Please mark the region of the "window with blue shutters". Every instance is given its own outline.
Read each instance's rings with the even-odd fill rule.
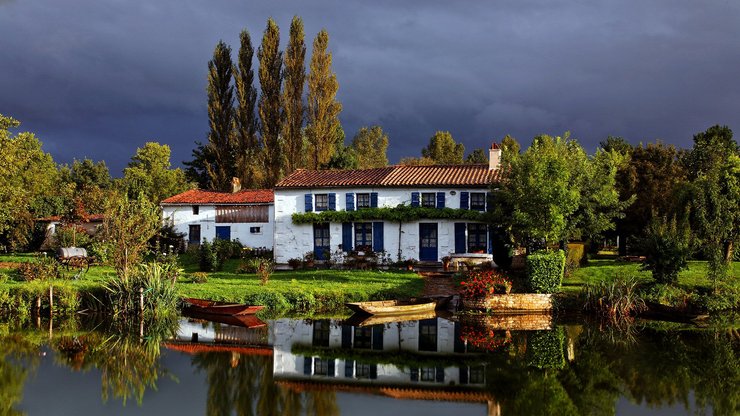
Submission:
[[[475,192],[470,194],[470,210],[485,211],[485,206],[486,194],[482,192]]]
[[[469,192],[460,192],[460,208],[463,209],[469,209]]]
[[[421,207],[435,208],[436,206],[436,195],[434,192],[426,193],[426,192],[421,194]]]
[[[436,206],[439,210],[440,209],[445,207],[445,193],[443,192],[437,192],[437,197]]]
[[[468,238],[468,248],[469,252],[473,253],[480,252],[486,252],[488,244],[487,233],[487,226],[484,224],[475,223],[467,224]]]
[[[378,206],[378,194],[377,192],[374,192],[370,193],[370,207],[373,208],[377,208]]]
[[[313,197],[312,199],[312,194],[305,194],[305,212],[312,212],[313,210],[312,205]]]
[[[359,251],[367,251],[372,250],[372,223],[369,222],[365,223],[354,223],[355,237],[355,249]]]
[[[336,209],[336,193],[329,193],[328,196],[328,210],[333,211],[337,210]]]
[[[411,206],[414,207],[419,207],[420,205],[420,193],[418,192],[412,192],[411,195]]]
[[[360,210],[358,209],[370,208],[370,193],[358,193],[357,196],[357,209]]]
[[[346,211],[354,211],[355,204],[354,203],[354,194],[352,193],[346,193]]]

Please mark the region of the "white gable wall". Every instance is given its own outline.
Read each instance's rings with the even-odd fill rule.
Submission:
[[[275,202],[275,261],[280,264],[285,264],[290,258],[302,258],[305,253],[313,250],[313,224],[297,225],[292,222],[292,213],[305,213],[305,194],[321,194],[336,193],[336,211],[346,210],[346,193],[378,193],[378,207],[394,207],[400,204],[411,205],[411,193],[445,192],[445,208],[460,208],[460,192],[488,192],[487,188],[318,188],[316,189],[276,189],[274,194]],[[438,260],[454,251],[454,223],[463,220],[423,220],[425,221],[403,223],[401,227],[400,247],[402,259],[412,258],[419,259],[419,222],[438,223]],[[397,260],[399,248],[399,224],[385,221],[384,226],[384,246],[393,261]],[[342,223],[330,223],[331,252],[337,251],[342,243]],[[315,212],[315,202],[312,206]],[[450,194],[454,191],[455,195]]]
[[[189,225],[201,225],[201,242],[203,238],[213,242],[216,235],[216,226],[229,226],[232,240],[238,239],[245,247],[252,247],[256,248],[263,247],[270,249],[273,247],[275,210],[273,205],[269,206],[267,223],[216,223],[216,205],[199,205],[199,215],[193,215],[192,205],[166,205],[162,207],[163,213],[163,221],[172,220],[177,231],[185,234],[185,241],[189,241]],[[255,234],[250,233],[250,227],[260,227],[260,234]]]

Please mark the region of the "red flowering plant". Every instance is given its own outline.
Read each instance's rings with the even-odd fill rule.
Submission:
[[[512,284],[511,280],[503,273],[493,270],[475,271],[468,272],[464,280],[460,283],[462,287],[462,297],[470,299],[480,299],[492,294],[500,293],[504,293],[508,294],[511,290]]]
[[[511,343],[512,339],[510,331],[506,330],[496,330],[481,328],[475,325],[468,325],[462,327],[461,337],[466,343],[481,351],[492,351],[503,347]]]

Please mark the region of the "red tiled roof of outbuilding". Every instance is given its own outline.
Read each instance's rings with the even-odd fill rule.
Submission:
[[[466,164],[464,165],[428,165],[414,166],[398,165],[381,168],[354,170],[321,170],[317,171],[300,169],[295,171],[277,184],[276,188],[299,188],[354,187],[360,186],[375,187],[432,187],[446,186],[475,187],[488,187],[498,174],[498,170],[490,170],[486,164]]]
[[[161,202],[162,205],[189,205],[198,204],[205,205],[209,204],[230,205],[253,204],[268,204],[274,202],[274,194],[272,190],[268,189],[247,189],[239,191],[235,193],[208,191],[197,189],[193,189],[168,198]]]

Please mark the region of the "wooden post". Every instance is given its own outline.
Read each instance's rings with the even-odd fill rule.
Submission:
[[[49,290],[49,306],[50,308],[49,312],[50,318],[53,314],[53,285],[50,285]]]
[[[144,291],[143,287],[140,287],[139,290],[139,307],[140,313],[142,313],[143,315],[144,307]]]
[[[38,317],[40,316],[41,302],[41,296],[37,296],[36,301],[36,316]]]

